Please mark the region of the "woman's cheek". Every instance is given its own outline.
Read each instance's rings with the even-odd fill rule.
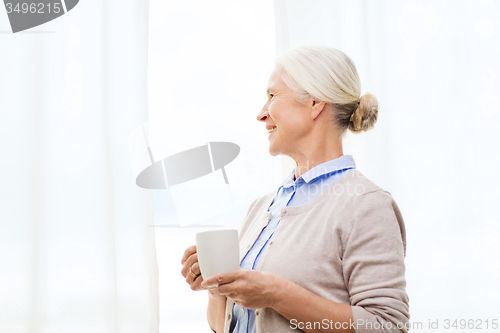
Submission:
[[[268,106],[268,110],[269,116],[273,119],[274,119],[273,115],[274,113],[274,109],[272,105],[272,103]]]

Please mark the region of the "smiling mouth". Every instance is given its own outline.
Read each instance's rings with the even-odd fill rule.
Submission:
[[[276,126],[274,127],[273,128],[268,130],[268,134],[269,134],[276,130],[278,128]]]

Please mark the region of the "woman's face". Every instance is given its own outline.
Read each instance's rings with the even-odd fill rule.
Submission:
[[[257,120],[266,123],[266,130],[268,130],[269,150],[270,154],[274,156],[281,154],[294,158],[295,152],[305,148],[300,145],[301,139],[307,135],[312,128],[312,120],[310,116],[310,105],[306,102],[301,102],[296,100],[294,92],[287,86],[281,78],[281,71],[275,68],[270,77],[268,82],[267,99],[266,103],[257,117]]]

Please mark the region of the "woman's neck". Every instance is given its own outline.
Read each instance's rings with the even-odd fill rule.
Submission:
[[[335,159],[343,155],[342,142],[342,135],[338,128],[330,122],[330,114],[332,111],[328,109],[329,112],[322,112],[315,120],[309,131],[308,135],[301,137],[299,141],[289,146],[292,150],[287,154],[296,162],[295,175],[296,179],[306,172],[315,167],[330,160]]]
[[[334,159],[341,157],[343,154],[342,146],[341,142],[334,140],[328,144],[326,143],[321,146],[312,147],[306,151],[305,151],[300,154],[295,154],[295,156],[290,156],[296,161],[295,175],[295,179],[297,179],[303,174],[313,168],[321,164]]]

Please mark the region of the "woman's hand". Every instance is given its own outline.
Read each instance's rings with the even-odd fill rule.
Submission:
[[[201,286],[228,298],[240,306],[251,309],[270,307],[272,308],[277,300],[281,288],[287,280],[270,273],[250,270],[240,270],[219,274],[207,278],[201,285]]]
[[[200,270],[197,256],[196,245],[192,245],[185,250],[183,257],[181,261],[182,266],[181,273],[186,279],[186,282],[190,285],[191,289],[195,291],[200,290],[205,290],[201,286],[202,281],[203,283],[203,278]]]
[[[185,250],[181,263],[183,265],[181,270],[181,274],[185,277],[186,281],[190,286],[193,291],[206,290],[206,288],[201,287],[201,283],[203,282],[203,278],[200,270],[197,256],[196,245],[192,245]],[[226,298],[220,295],[214,290],[209,290],[209,295],[214,298]]]

